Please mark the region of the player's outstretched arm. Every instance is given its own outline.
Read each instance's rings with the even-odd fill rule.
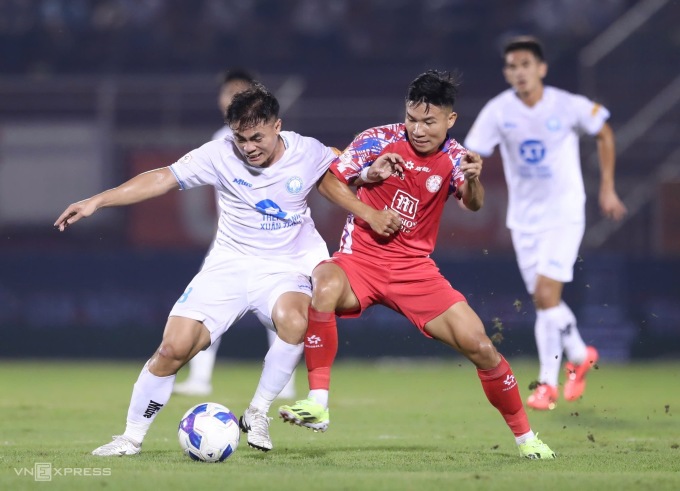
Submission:
[[[462,201],[465,207],[473,211],[478,211],[483,206],[485,193],[484,188],[480,180],[483,161],[480,155],[476,152],[468,151],[461,159],[460,168],[464,173],[465,177],[465,181],[461,189],[462,197]]]
[[[368,223],[373,231],[382,236],[389,237],[400,229],[401,224],[401,220],[399,216],[395,211],[390,209],[382,210],[377,210],[359,200],[352,190],[348,185],[340,181],[332,172],[327,171],[323,178],[319,182],[318,187],[319,191],[325,198]]]
[[[596,136],[601,175],[601,179],[599,195],[599,204],[602,212],[605,217],[616,220],[621,220],[627,212],[626,208],[619,198],[615,190],[615,140],[613,131],[609,125],[605,123],[600,131]]]
[[[59,231],[63,231],[68,227],[82,218],[90,216],[99,209],[105,207],[122,206],[136,203],[164,194],[170,190],[179,188],[179,184],[170,169],[166,167],[139,174],[117,187],[103,192],[81,201],[69,205],[61,214],[54,224]]]

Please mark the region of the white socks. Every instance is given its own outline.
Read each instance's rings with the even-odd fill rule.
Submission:
[[[302,355],[304,347],[303,343],[295,345],[286,343],[277,336],[264,359],[262,374],[255,394],[250,404],[250,406],[267,413],[273,401],[290,380],[293,373]]]
[[[199,384],[203,386],[210,386],[216,360],[217,352],[222,338],[220,337],[212,343],[208,349],[199,352],[189,363],[189,374],[186,382]],[[280,397],[288,397],[295,394],[295,390],[294,371],[289,382],[283,389]],[[278,337],[276,333],[270,329],[266,329],[269,345],[270,347]]]
[[[295,382],[295,370],[294,370],[288,383],[284,387],[278,397],[287,398],[294,398],[296,393]],[[276,332],[268,328],[264,328],[267,334],[268,344],[271,348],[278,336]]]
[[[563,349],[560,333],[560,308],[558,306],[547,309],[536,310],[537,316],[535,326],[535,335],[540,365],[538,382],[557,387]]]
[[[568,360],[577,365],[581,364],[585,361],[587,354],[587,347],[582,338],[577,327],[577,321],[571,309],[562,301],[558,307],[563,311],[563,326],[561,327],[562,343]]]
[[[329,391],[324,389],[316,389],[314,390],[310,390],[308,397],[312,399],[316,402],[320,404],[325,408],[328,408]]]
[[[189,362],[189,375],[187,381],[203,385],[210,385],[217,354],[217,351],[221,341],[221,337],[219,337],[206,350],[198,352]]]
[[[516,437],[515,436],[516,444],[520,445],[531,439],[535,437],[535,434],[530,430],[529,432],[523,435]]]
[[[175,379],[175,375],[164,377],[158,377],[149,372],[147,367],[148,361],[143,368],[133,388],[132,395],[128,412],[126,429],[124,435],[137,443],[141,444],[151,424],[160,410],[165,406],[171,395]]]
[[[557,387],[563,351],[566,351],[568,360],[576,364],[581,364],[586,358],[586,346],[582,339],[578,330],[574,314],[565,303],[561,302],[558,306],[547,309],[537,310],[537,317],[535,327],[535,335],[540,365],[539,382]]]

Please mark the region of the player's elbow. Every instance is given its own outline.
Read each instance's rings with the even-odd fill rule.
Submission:
[[[483,205],[483,198],[473,198],[467,201],[464,201],[466,208],[472,211],[477,211],[481,209]]]

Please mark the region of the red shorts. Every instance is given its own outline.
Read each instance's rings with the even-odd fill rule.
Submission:
[[[440,272],[432,258],[414,258],[390,262],[381,262],[373,258],[337,252],[331,258],[323,262],[336,263],[347,275],[351,288],[361,304],[358,310],[336,313],[340,318],[358,318],[364,310],[374,304],[381,304],[405,316],[425,335],[431,337],[423,331],[425,324],[443,313],[456,303],[466,301],[464,296],[452,287]]]

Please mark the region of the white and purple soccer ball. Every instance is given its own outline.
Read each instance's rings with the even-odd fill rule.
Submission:
[[[189,409],[181,419],[178,430],[178,436],[180,444],[185,454],[194,460],[208,462],[221,462],[225,460],[236,451],[240,438],[240,431],[238,419],[227,407],[216,403],[208,402],[199,404]]]

